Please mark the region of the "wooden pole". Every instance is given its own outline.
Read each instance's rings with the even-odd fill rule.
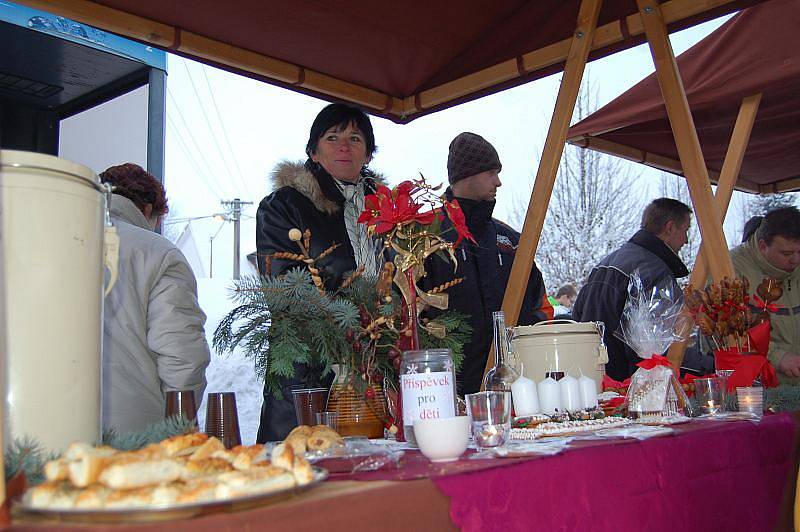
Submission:
[[[734,277],[734,271],[717,210],[714,204],[712,190],[699,141],[663,18],[658,0],[637,0],[642,21],[656,68],[656,72],[681,162],[684,171],[706,253],[709,269],[714,280],[719,281],[726,277]]]
[[[743,99],[733,130],[721,171],[716,192],[715,202],[720,219],[718,223],[723,224],[741,166],[761,99],[760,93],[753,96],[749,96]],[[702,241],[690,279],[689,285],[696,288],[704,286],[708,277],[708,267],[705,256],[704,246]],[[684,339],[674,343],[670,346],[667,357],[677,372],[680,368],[684,358],[690,328],[686,327],[679,332]],[[688,311],[684,305],[683,315],[688,317]]]
[[[602,0],[582,0],[577,21],[557,98],[556,103],[530,199],[522,232],[502,304],[507,326],[513,326],[517,323],[551,195],[566,140],[567,133],[577,99],[583,73],[594,36]],[[484,374],[493,366],[492,347],[487,362]]]

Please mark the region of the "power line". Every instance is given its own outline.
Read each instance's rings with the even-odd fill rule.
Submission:
[[[176,99],[168,87],[168,95],[172,100],[179,117],[188,136],[206,168],[212,168],[204,156],[204,151],[200,149],[199,144],[196,140],[181,111]],[[228,194],[222,194],[219,196],[224,196]]]
[[[202,71],[208,88],[218,121],[221,127],[224,139],[234,163],[238,175],[247,192],[252,196],[252,192],[249,188],[248,184],[245,179],[238,162],[228,136],[224,121],[223,121],[207,73],[207,68],[205,65],[201,65]]]
[[[171,128],[172,132],[175,137],[179,147],[190,164],[193,168],[196,176],[211,193],[221,200],[223,196],[211,183],[203,174],[203,169],[198,165],[184,141],[178,129],[171,116],[168,113],[168,124]]]
[[[183,138],[171,115],[167,113],[168,123],[172,128],[179,146],[189,162],[193,167],[196,173],[196,175],[212,193],[220,200],[225,195],[220,193],[219,189],[213,185],[214,181],[208,179],[204,174],[204,170],[197,162],[191,153],[191,151],[185,143]]]
[[[214,126],[213,127],[203,104],[189,68],[187,59],[182,61],[182,62],[186,71],[192,88],[209,132],[222,162],[224,168],[228,166],[227,161],[224,155],[216,135]],[[245,192],[249,192],[246,185],[241,177],[237,176],[240,180]]]

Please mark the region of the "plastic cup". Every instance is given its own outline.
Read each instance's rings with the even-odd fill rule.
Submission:
[[[167,391],[165,399],[165,417],[170,417],[180,415],[189,420],[196,420],[197,414],[197,409],[194,392],[190,390],[184,390],[180,391]]]
[[[235,396],[235,392],[221,392],[217,393],[209,393],[207,398],[206,426],[205,431],[209,436],[214,436],[221,440],[226,448],[231,448],[241,444],[241,440]]]
[[[329,390],[326,388],[304,388],[302,389],[293,389],[292,393],[296,416],[298,425],[312,425],[316,424],[315,414],[325,411]]]

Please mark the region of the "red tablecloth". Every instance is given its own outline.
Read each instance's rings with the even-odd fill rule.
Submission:
[[[761,531],[781,527],[790,529],[797,459],[796,418],[786,414],[766,417],[758,426],[749,422],[696,422],[676,427],[678,434],[639,442],[581,442],[561,455],[524,460],[464,460],[445,466],[432,465],[415,453],[407,453],[402,474],[383,471],[353,478],[377,479],[373,482],[329,482],[290,500],[251,510],[152,524],[104,526],[18,520],[11,529],[44,532],[107,530],[137,532],[158,528],[178,532],[225,530],[302,530],[327,532],[373,530],[406,532],[447,530],[454,525],[464,530],[635,531]],[[428,474],[430,479],[390,481],[379,479],[412,477]]]
[[[516,530],[671,531],[681,530],[736,531],[773,530],[778,522],[779,510],[794,462],[796,449],[794,420],[788,415],[766,416],[759,425],[749,422],[695,422],[677,436],[655,438],[641,442],[596,445],[555,456],[532,460],[505,467],[434,478],[435,485],[451,498],[450,516],[456,526],[468,531]]]

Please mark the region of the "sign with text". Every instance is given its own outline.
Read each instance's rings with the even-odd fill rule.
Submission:
[[[430,419],[447,418],[455,416],[454,387],[452,372],[446,371],[445,372],[413,373],[401,375],[400,379],[403,409],[403,425],[413,425],[413,421],[417,419]]]

